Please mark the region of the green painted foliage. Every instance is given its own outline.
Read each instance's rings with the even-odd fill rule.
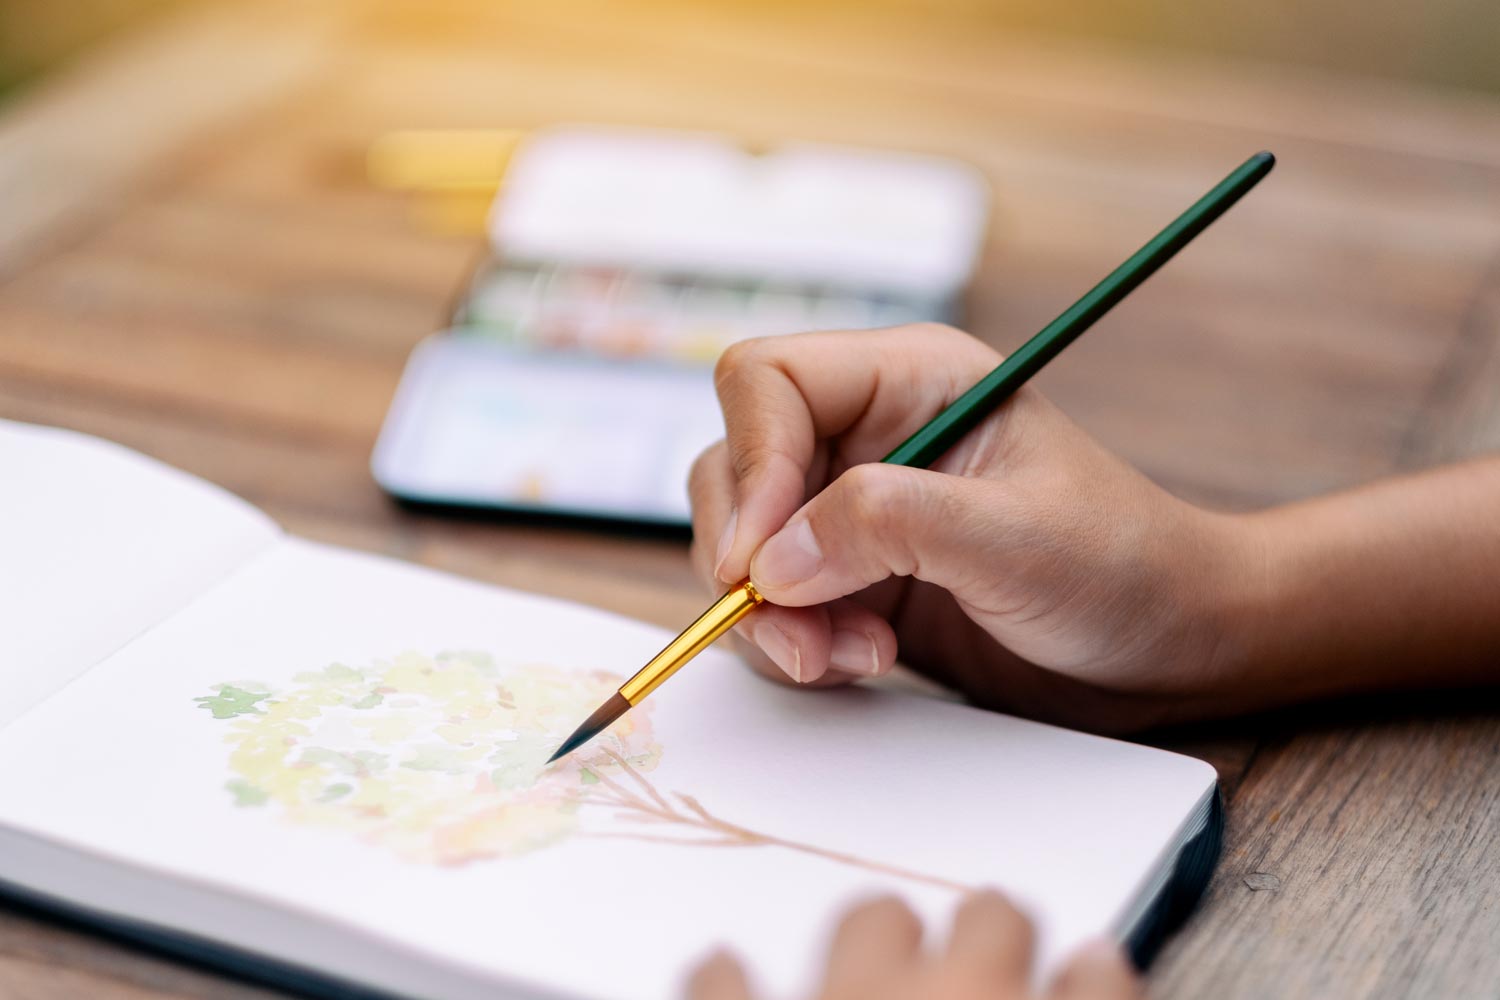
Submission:
[[[270,697],[269,693],[246,690],[231,684],[224,684],[219,686],[217,694],[193,699],[202,707],[210,711],[214,719],[227,719],[246,714],[263,714],[257,704]]]
[[[265,804],[269,797],[266,791],[242,779],[232,779],[224,785],[233,797],[235,807],[255,807]]]

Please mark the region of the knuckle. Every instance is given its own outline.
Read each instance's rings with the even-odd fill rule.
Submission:
[[[778,454],[774,449],[762,444],[746,443],[730,450],[730,463],[736,482],[750,481],[774,462]]]
[[[895,470],[888,466],[870,463],[853,466],[844,472],[839,481],[839,493],[848,518],[863,529],[877,531],[891,524],[894,515],[904,503],[907,490],[906,477],[892,474]]]
[[[732,344],[720,355],[715,365],[714,374],[715,385],[721,389],[736,382],[748,372],[766,363],[774,349],[770,338],[762,337],[739,341]]]

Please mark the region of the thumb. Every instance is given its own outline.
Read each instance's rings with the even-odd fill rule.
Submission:
[[[855,465],[807,503],[755,552],[749,573],[757,589],[772,603],[790,606],[819,604],[860,591],[890,576],[911,576],[959,593],[984,573],[983,540],[995,540],[1006,524],[1011,491],[1000,481],[961,477],[927,470],[880,464]]]

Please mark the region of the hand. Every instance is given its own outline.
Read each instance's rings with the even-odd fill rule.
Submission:
[[[997,893],[980,893],[968,898],[958,910],[946,948],[940,956],[925,955],[920,948],[921,927],[913,913],[896,899],[883,899],[856,908],[841,922],[830,951],[823,983],[814,996],[820,1000],[1032,1000],[1136,1000],[1143,996],[1141,985],[1117,947],[1105,941],[1085,949],[1067,963],[1045,993],[1033,993],[1030,986],[1034,932],[1026,918]],[[720,951],[701,966],[690,979],[689,1000],[751,1000],[752,993],[743,970],[731,956]]]
[[[715,374],[728,435],[699,458],[691,476],[696,568],[715,590],[749,575],[769,603],[739,628],[756,647],[754,665],[802,684],[836,683],[887,672],[897,657],[985,705],[1102,729],[1125,729],[1162,721],[1192,702],[1223,692],[1229,582],[1255,573],[1256,546],[1232,518],[1203,511],[1173,497],[1096,443],[1033,389],[1024,387],[928,470],[873,464],[1001,361],[997,352],[956,329],[923,325],[872,331],[819,333],[746,341],[725,352]]]

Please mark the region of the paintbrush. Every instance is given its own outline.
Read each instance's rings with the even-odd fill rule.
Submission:
[[[1274,155],[1261,151],[1248,159],[1105,278],[960,397],[881,460],[888,464],[923,467],[936,460],[1081,334],[1157,270],[1258,183],[1275,165]],[[764,602],[748,578],[733,587],[623,685],[561,744],[548,763],[582,746],[641,701],[700,652]]]

